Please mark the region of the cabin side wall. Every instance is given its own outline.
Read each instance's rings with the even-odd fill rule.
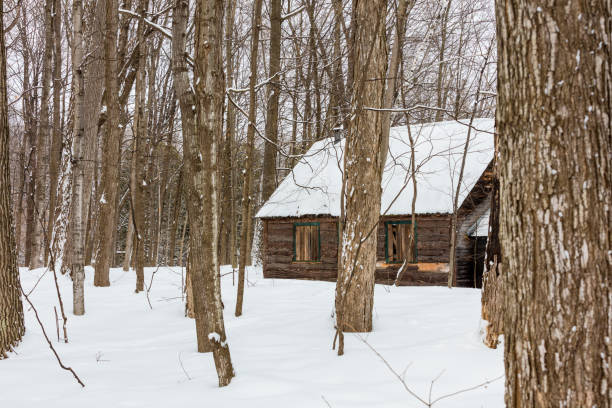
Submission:
[[[474,238],[467,235],[469,229],[490,207],[490,197],[488,197],[475,206],[471,212],[460,220],[457,236],[457,240],[456,257],[457,261],[456,286],[463,287],[478,287],[478,277],[474,275],[474,271],[478,269],[479,265],[474,265],[475,259],[478,263],[484,252],[484,247],[481,241],[480,245]]]
[[[265,278],[280,278],[334,281],[337,275],[337,260],[338,242],[336,217],[298,218],[264,219],[263,273]],[[406,265],[402,272],[401,285],[446,285],[449,259],[450,227],[450,219],[448,215],[440,216],[417,216],[417,263]],[[318,222],[320,226],[321,262],[293,262],[294,247],[293,238],[293,226],[294,222]],[[377,262],[376,279],[377,283],[393,284],[401,264],[387,264],[385,257],[385,221],[402,220],[410,220],[406,217],[384,217],[379,224],[377,235]]]
[[[268,219],[264,220],[264,239],[263,270],[264,278],[278,278],[335,281],[337,274],[337,226],[335,218],[310,218]],[[321,258],[320,262],[293,262],[294,249],[293,226],[295,222],[320,222],[320,242]]]

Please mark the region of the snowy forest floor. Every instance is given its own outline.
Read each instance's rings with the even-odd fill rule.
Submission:
[[[160,407],[189,406],[206,407],[420,407],[425,406],[409,394],[379,356],[364,343],[363,338],[399,373],[404,372],[405,384],[427,401],[433,379],[432,399],[480,384],[503,374],[503,346],[491,351],[480,342],[480,290],[433,287],[387,287],[375,285],[374,332],[361,337],[350,333],[346,337],[346,354],[339,358],[331,348],[334,330],[332,316],[335,284],[324,282],[262,279],[260,267],[249,269],[249,285],[245,291],[244,316],[234,318],[236,287],[232,286],[231,268],[223,267],[222,293],[225,306],[225,323],[236,376],[229,386],[219,390],[211,354],[197,354],[194,321],[185,317],[181,294],[181,269],[159,267],[150,292],[151,310],[144,293],[134,294],[135,274],[111,269],[111,288],[93,287],[93,269],[87,267],[85,286],[86,315],[73,317],[71,281],[66,277],[58,277],[68,318],[69,344],[57,343],[53,307],[57,302],[52,273],[46,273],[30,296],[63,362],[74,369],[86,385],[83,390],[74,380],[70,373],[59,368],[28,305],[24,302],[27,331],[23,341],[9,359],[0,361],[0,408],[61,407]],[[503,407],[503,377],[490,384],[440,401],[433,407]],[[44,271],[21,269],[22,284],[27,294]],[[149,285],[153,268],[145,268],[145,284]]]

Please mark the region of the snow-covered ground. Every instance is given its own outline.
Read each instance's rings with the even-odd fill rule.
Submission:
[[[111,270],[111,288],[94,288],[92,268],[86,270],[86,316],[78,317],[71,315],[71,284],[67,277],[60,277],[60,286],[68,314],[69,344],[57,343],[53,309],[57,300],[51,272],[46,274],[32,293],[31,297],[63,361],[77,372],[87,386],[83,390],[68,372],[60,369],[45,341],[31,310],[25,304],[27,334],[11,358],[0,361],[0,408],[37,407],[53,408],[86,407],[173,407],[177,406],[220,407],[418,407],[425,406],[410,395],[381,359],[356,335],[346,335],[346,354],[339,358],[332,349],[334,283],[262,279],[260,269],[252,269],[249,274],[250,285],[246,288],[244,316],[234,318],[235,294],[231,274],[222,278],[226,328],[236,376],[230,385],[219,390],[211,354],[196,353],[194,321],[184,317],[181,295],[181,270],[160,267],[155,276],[150,294],[152,311],[144,293],[134,295],[135,275],[117,269]],[[432,392],[432,399],[485,382],[503,374],[503,354],[501,349],[489,350],[480,341],[480,291],[431,287],[384,287],[377,284],[375,293],[374,332],[363,337],[398,373],[404,373],[405,382],[415,392],[427,400],[432,380],[436,379]],[[488,385],[441,401],[433,407],[503,407],[503,378]],[[21,270],[23,288],[29,292],[44,271]],[[146,268],[146,285],[155,268]]]

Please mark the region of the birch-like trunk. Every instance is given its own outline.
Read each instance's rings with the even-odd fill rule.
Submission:
[[[498,61],[498,105],[496,123],[499,136],[500,166],[500,230],[504,295],[504,336],[507,407],[609,407],[612,400],[612,326],[611,269],[612,221],[610,207],[612,200],[612,141],[611,108],[612,104],[611,43],[612,33],[610,0],[569,0],[560,5],[529,0],[497,1]]]
[[[74,177],[71,215],[72,219],[71,225],[72,233],[71,273],[73,282],[73,314],[80,315],[85,314],[84,299],[84,280],[85,276],[84,267],[83,200],[83,181],[84,177],[83,160],[84,134],[84,123],[83,119],[84,107],[83,47],[82,17],[83,11],[83,0],[73,0],[73,52],[74,102],[73,157],[74,161],[73,170]]]
[[[197,146],[198,156],[189,158],[195,166],[201,166],[201,171],[189,174],[188,181],[201,196],[199,212],[190,212],[189,217],[190,221],[195,228],[190,231],[190,248],[192,258],[191,275],[194,288],[203,286],[204,292],[194,292],[194,298],[205,302],[205,311],[210,330],[207,336],[211,344],[220,387],[228,385],[235,374],[232,364],[224,326],[218,256],[218,205],[217,201],[219,184],[217,178],[218,154],[219,142],[222,138],[223,104],[225,89],[223,66],[223,21],[224,7],[223,2],[216,0],[197,0],[195,16],[195,66],[196,116],[196,137],[191,144]],[[195,283],[202,280],[202,284]]]

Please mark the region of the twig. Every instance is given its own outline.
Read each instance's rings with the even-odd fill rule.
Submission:
[[[321,395],[321,397],[325,403],[329,408],[332,408],[331,404],[329,403],[323,395]]]
[[[146,289],[146,298],[151,310],[153,309],[150,299],[149,294],[150,291],[152,286],[154,277],[157,272],[159,269],[159,264],[156,269],[153,272],[151,276],[150,282]]]
[[[440,377],[444,372],[444,370],[435,378],[431,382],[429,393],[429,401],[426,401],[411,390],[403,378],[403,374],[401,375],[396,372],[385,358],[361,335],[355,334],[356,337],[362,342],[372,351],[376,354],[389,370],[401,383],[407,392],[427,407],[431,408],[438,402],[445,399],[467,392],[480,388],[504,378],[504,374],[471,387],[452,392],[441,396],[432,401],[431,396],[433,385]]]
[[[192,379],[189,375],[185,368],[184,367],[181,357],[181,352],[179,352],[178,355],[179,362],[182,369],[188,380],[190,380]]]
[[[57,338],[58,343],[60,339],[59,332],[59,320],[57,312],[57,308],[54,305],[55,320],[56,326]]]
[[[57,360],[57,361],[61,368],[65,370],[70,371],[78,383],[83,387],[85,387],[85,385],[78,376],[72,368],[64,365],[59,356],[57,352],[53,346],[40,319],[37,311],[33,304],[24,290],[20,287],[22,294],[34,312],[36,319],[49,346]]]

